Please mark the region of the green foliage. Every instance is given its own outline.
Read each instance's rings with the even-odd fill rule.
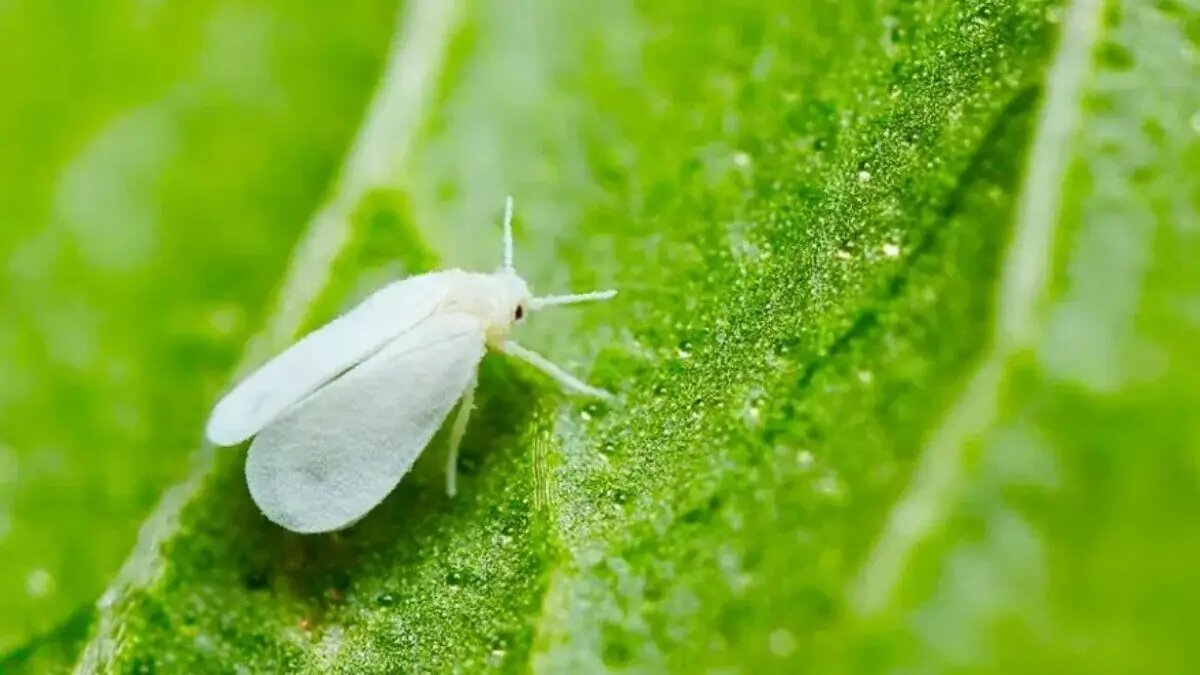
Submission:
[[[320,65],[332,89],[340,62],[358,63],[359,87],[323,90],[310,69],[281,62],[278,78],[317,90],[317,109],[284,107],[260,151],[230,153],[220,177],[180,175],[163,199],[176,256],[121,277],[107,308],[134,288],[159,299],[160,312],[260,311],[285,259],[279,249],[307,214],[315,217],[247,366],[321,323],[388,278],[447,265],[488,269],[497,263],[499,209],[506,191],[517,196],[517,265],[538,291],[618,287],[614,302],[534,315],[521,340],[619,395],[609,406],[565,397],[533,372],[490,356],[482,372],[479,406],[463,447],[459,497],[442,492],[443,438],[379,508],[345,532],[322,536],[291,535],[261,518],[243,486],[244,447],[201,452],[190,479],[159,506],[91,624],[80,665],[120,672],[638,671],[875,672],[897,670],[1186,672],[1200,662],[1192,620],[1200,546],[1190,534],[1200,505],[1200,7],[1164,2],[797,2],[784,0],[630,3],[412,0],[358,142],[327,191],[332,159],[349,148],[352,111],[363,106],[367,76],[361,63],[382,63],[387,7],[357,18],[370,43],[311,27],[338,59]],[[114,437],[106,467],[140,490],[156,491],[179,466],[244,330],[211,335],[201,365],[181,356],[155,312],[132,314],[104,352],[155,356],[134,369],[154,434],[129,443],[114,423],[67,417],[72,424],[23,426],[24,433],[98,434]],[[78,523],[115,532],[102,543],[57,527],[48,545],[85,547],[89,576],[113,571],[102,549],[132,534],[102,512]],[[125,260],[131,239],[84,238],[70,249]],[[5,442],[24,453],[40,446],[5,428]],[[75,651],[50,638],[46,664]],[[43,284],[66,284],[65,268],[48,268]],[[163,346],[136,345],[128,333],[154,334]],[[82,581],[68,596],[77,603],[96,590]],[[58,306],[28,296],[30,316]],[[273,148],[310,162],[262,159]],[[215,124],[199,108],[187,118],[203,127]],[[98,413],[113,410],[113,400],[89,399]]]

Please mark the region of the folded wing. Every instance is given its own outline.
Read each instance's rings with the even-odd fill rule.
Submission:
[[[347,313],[306,336],[242,381],[216,405],[206,428],[206,437],[216,445],[234,445],[252,436],[292,405],[417,325],[433,313],[444,296],[447,286],[441,272],[414,277],[385,286]]]
[[[246,463],[247,482],[254,501],[271,521],[296,532],[321,532],[339,529],[354,523],[384,499],[408,471],[466,389],[485,350],[484,331],[478,318],[465,313],[434,314],[362,363],[295,406],[260,432],[252,443]]]

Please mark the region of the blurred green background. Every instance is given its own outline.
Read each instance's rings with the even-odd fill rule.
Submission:
[[[320,7],[274,2],[0,2],[0,672],[426,671],[585,672],[1197,672],[1195,618],[1200,611],[1200,415],[1200,6],[1195,1],[603,0],[415,0]],[[520,339],[619,395],[612,407],[565,398],[523,368],[491,356],[462,460],[463,495],[446,501],[435,450],[372,516],[342,534],[301,538],[281,531],[257,515],[240,475],[245,449],[203,450],[200,433],[211,404],[235,376],[393,277],[453,264],[486,270],[495,264],[501,198],[517,196],[517,265],[540,292],[620,287],[618,302],[533,319]]]
[[[359,122],[382,65],[394,24],[395,3],[357,3],[352,7],[305,7],[288,3],[17,2],[0,9],[0,123],[4,140],[0,160],[0,259],[4,260],[0,314],[0,652],[7,652],[95,601],[131,548],[138,528],[164,490],[181,479],[201,439],[201,425],[262,313],[305,222],[324,196]]]

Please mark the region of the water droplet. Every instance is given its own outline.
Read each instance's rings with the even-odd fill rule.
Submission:
[[[684,341],[679,344],[676,351],[678,358],[685,360],[690,359],[692,346],[691,346],[690,342]]]
[[[44,597],[54,592],[55,588],[55,580],[45,569],[36,569],[29,574],[26,580],[26,589],[29,596],[37,598]]]
[[[743,412],[743,422],[749,427],[756,427],[760,424],[762,416],[761,408],[756,405],[750,405],[745,408]]]
[[[840,502],[844,496],[845,490],[840,480],[837,475],[830,473],[819,478],[814,485],[814,489],[817,493],[826,497],[835,502]]]
[[[744,423],[748,427],[752,428],[756,427],[761,423],[763,414],[762,409],[764,397],[764,393],[760,387],[753,387],[746,395],[741,412],[741,416]]]
[[[232,336],[240,329],[244,322],[243,314],[238,306],[229,305],[218,307],[209,313],[208,322],[209,327],[215,337],[223,338]]]
[[[891,57],[896,56],[899,46],[899,40],[898,29],[900,25],[900,20],[895,16],[891,15],[887,15],[882,18],[883,33],[881,37],[881,44],[886,56]]]
[[[385,607],[394,605],[395,601],[395,597],[389,593],[383,593],[377,596],[376,601],[378,604]]]
[[[727,547],[718,554],[717,562],[730,589],[737,594],[741,594],[747,591],[752,585],[754,581],[753,575],[747,571],[741,555],[733,549]]]
[[[794,637],[790,631],[784,628],[781,628],[774,631],[769,635],[768,640],[769,649],[772,654],[778,657],[786,657],[791,655],[795,649],[795,641]]]
[[[806,471],[814,466],[815,460],[814,454],[807,450],[800,450],[796,456],[796,462],[798,467],[802,470]]]
[[[216,646],[211,636],[204,633],[199,633],[193,637],[194,648],[199,652],[204,653],[210,653],[214,651]]]
[[[593,399],[586,402],[582,407],[582,411],[593,418],[602,417],[609,409],[608,404],[603,401]]]

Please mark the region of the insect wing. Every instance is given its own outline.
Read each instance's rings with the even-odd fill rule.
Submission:
[[[218,445],[231,445],[241,442],[258,432],[292,405],[417,325],[433,313],[445,294],[446,284],[443,275],[436,273],[409,278],[386,286],[370,296],[351,311],[309,334],[246,378],[216,405],[207,426],[206,433],[209,440]]]
[[[246,465],[247,483],[254,500],[269,519],[295,532],[323,532],[343,528],[357,521],[386,497],[410,468],[469,384],[485,349],[483,328],[478,318],[465,313],[435,314],[355,368],[307,398],[260,432],[250,447]]]

